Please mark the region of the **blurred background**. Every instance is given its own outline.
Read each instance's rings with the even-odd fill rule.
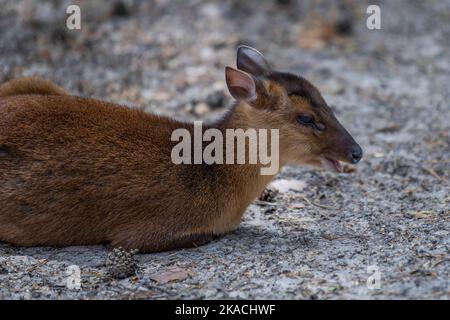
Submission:
[[[220,241],[195,251],[153,256],[147,261],[157,261],[156,265],[147,264],[146,268],[152,272],[175,262],[193,274],[189,280],[164,287],[172,293],[162,296],[184,298],[288,298],[435,297],[448,298],[450,203],[450,1],[397,0],[393,1],[269,0],[224,1],[176,0],[94,0],[67,1],[37,0],[0,0],[0,82],[22,76],[39,75],[52,80],[77,95],[102,99],[185,120],[215,118],[232,102],[224,81],[224,66],[235,66],[236,46],[243,44],[258,48],[275,68],[300,74],[317,86],[340,120],[364,149],[364,158],[356,168],[347,168],[350,174],[335,176],[314,169],[286,168],[279,179],[297,179],[307,182],[307,189],[281,192],[274,207],[251,206],[240,230]],[[383,271],[384,290],[376,293],[365,288],[366,267],[375,262]],[[68,30],[66,8],[73,3],[81,7],[81,30]],[[369,16],[365,11],[371,3],[381,8],[381,30],[369,30],[365,24]],[[89,292],[96,297],[134,297],[125,284],[114,292]],[[72,259],[73,251],[66,249],[57,252],[65,259]],[[77,252],[78,256],[99,255],[86,250]],[[76,263],[88,268],[89,263],[78,257]],[[65,291],[66,296],[79,297],[85,295]],[[212,255],[219,263],[207,263]],[[354,279],[363,279],[358,286]],[[27,253],[36,256],[31,248]]]

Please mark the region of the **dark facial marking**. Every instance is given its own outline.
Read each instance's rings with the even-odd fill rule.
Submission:
[[[277,83],[284,87],[288,95],[295,95],[300,96],[308,100],[313,107],[319,108],[327,105],[319,92],[310,82],[303,78],[299,76],[293,74],[281,72],[273,72],[267,76],[267,80],[268,79]]]

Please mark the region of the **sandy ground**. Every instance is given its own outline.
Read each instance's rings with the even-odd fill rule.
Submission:
[[[278,193],[269,201],[257,201],[249,207],[240,227],[233,233],[208,245],[194,249],[108,259],[109,248],[99,246],[60,248],[16,248],[0,243],[0,299],[29,299],[80,298],[86,299],[135,298],[202,298],[331,299],[365,298],[374,299],[449,298],[450,197],[449,192],[450,166],[450,1],[400,1],[379,2],[382,12],[382,30],[368,30],[366,26],[365,1],[345,1],[341,7],[333,8],[332,1],[289,1],[229,1],[124,1],[121,5],[106,1],[78,1],[82,10],[82,31],[70,31],[65,28],[65,8],[72,1],[8,1],[0,0],[0,81],[26,75],[41,75],[62,85],[75,94],[104,99],[183,119],[215,118],[231,101],[225,86],[223,71],[225,64],[234,65],[236,45],[245,44],[257,47],[277,68],[299,73],[317,85],[340,119],[366,151],[363,161],[352,172],[336,175],[311,169],[289,167],[283,170],[275,183]],[[117,258],[131,276],[117,280]],[[80,271],[81,289],[71,287],[78,271]]]

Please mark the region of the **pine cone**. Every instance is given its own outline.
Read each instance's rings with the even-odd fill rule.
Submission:
[[[135,255],[139,250],[126,250],[121,247],[115,248],[110,252],[109,251],[106,262],[107,270],[111,277],[118,279],[123,279],[135,275],[138,268],[137,261]]]

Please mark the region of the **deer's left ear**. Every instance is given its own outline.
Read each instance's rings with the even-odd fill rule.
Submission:
[[[249,73],[255,76],[260,76],[268,73],[271,69],[268,63],[262,54],[257,50],[253,48],[246,46],[239,46],[237,53],[237,68],[244,71]]]
[[[253,78],[249,75],[241,71],[235,69],[231,67],[227,66],[225,71],[226,81],[230,93],[236,100],[241,101],[243,100],[249,102],[256,100],[256,86]]]

